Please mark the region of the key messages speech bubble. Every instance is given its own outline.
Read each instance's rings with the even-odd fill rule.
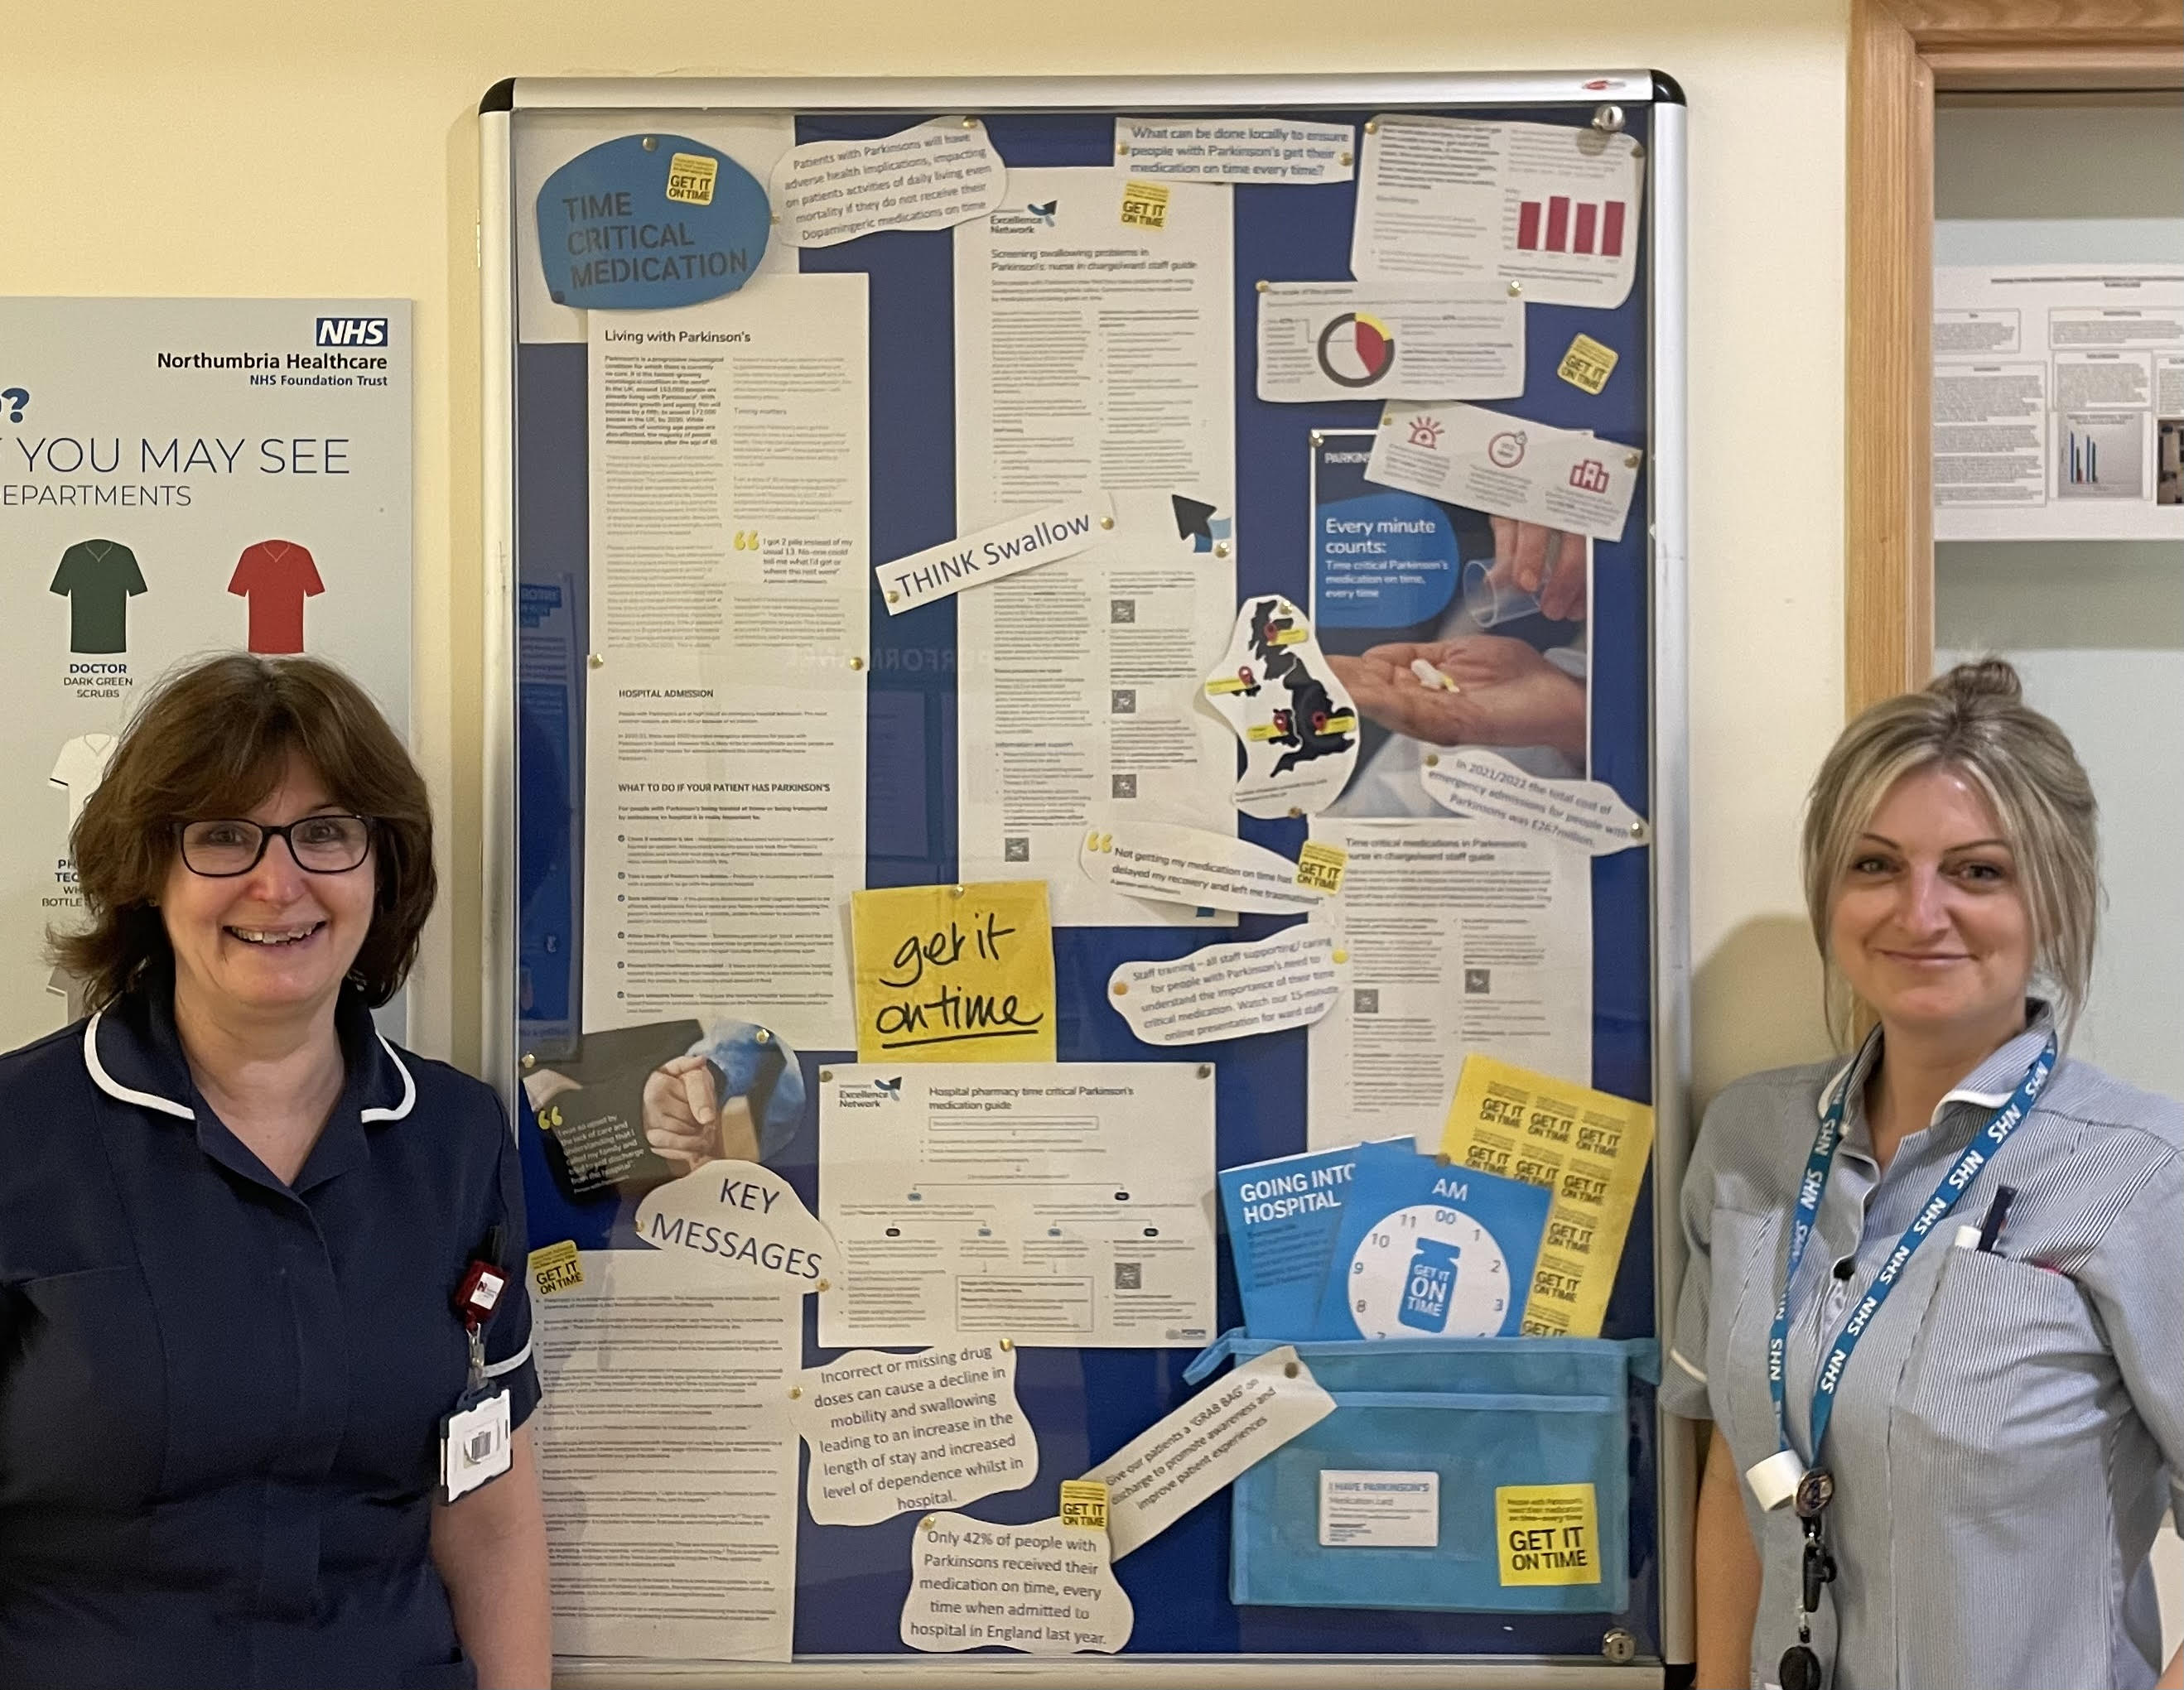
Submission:
[[[785,1177],[766,1167],[741,1160],[714,1160],[647,1193],[638,1207],[634,1225],[642,1242],[662,1250],[687,1254],[727,1280],[802,1294],[817,1291],[838,1256],[836,1243],[825,1226],[811,1215]]]

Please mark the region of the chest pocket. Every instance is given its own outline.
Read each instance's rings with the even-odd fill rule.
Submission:
[[[0,1475],[0,1492],[12,1503],[98,1510],[136,1509],[150,1501],[159,1487],[164,1465],[168,1421],[163,1348],[151,1298],[139,1269],[131,1266],[79,1270],[30,1281],[16,1289],[22,1305],[20,1349],[0,1383],[0,1449],[34,1456]]]
[[[1780,1212],[1756,1214],[1724,1209],[1716,1210],[1710,1255],[1713,1276],[1707,1362],[1712,1404],[1742,1468],[1774,1450],[1778,1436],[1767,1386],[1767,1345],[1778,1289],[1785,1216]]]
[[[1991,1252],[1951,1248],[1946,1255],[1895,1403],[1891,1443],[1910,1442],[1910,1454],[1937,1459],[2025,1455],[2043,1448],[2052,1450],[2099,1429],[2114,1406],[2120,1380],[2082,1291],[2067,1276]],[[1986,1462],[1989,1477],[2024,1470],[2014,1459]]]

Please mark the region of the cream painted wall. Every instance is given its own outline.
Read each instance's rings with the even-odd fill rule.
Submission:
[[[519,73],[906,74],[1663,67],[1680,80],[1691,103],[1692,743],[1696,1052],[1702,1093],[1748,1067],[1800,1059],[1819,1049],[1817,975],[1801,931],[1793,863],[1797,803],[1841,716],[1844,0],[1589,0],[1556,6],[1399,0],[1332,12],[1315,0],[1208,0],[1160,11],[1156,30],[1093,0],[697,3],[697,0],[460,0],[403,5],[148,0],[58,6],[0,0],[7,89],[0,136],[0,288],[20,294],[397,295],[416,301],[417,575],[415,648],[417,748],[443,817],[448,898],[429,934],[416,991],[419,1047],[474,1064],[478,1048],[478,610],[476,100],[494,80]]]

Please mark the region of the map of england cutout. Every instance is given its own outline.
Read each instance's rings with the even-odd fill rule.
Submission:
[[[1359,752],[1359,721],[1352,700],[1330,667],[1302,610],[1280,594],[1247,599],[1240,610],[1228,651],[1203,683],[1204,697],[1243,742],[1246,763],[1232,796],[1235,807],[1250,816],[1268,818],[1316,814],[1334,801],[1349,781]]]

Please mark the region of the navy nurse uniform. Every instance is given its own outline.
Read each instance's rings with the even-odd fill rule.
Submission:
[[[0,1685],[48,1687],[468,1686],[475,1682],[427,1548],[442,1420],[465,1387],[467,1342],[451,1302],[467,1264],[494,1242],[510,1281],[485,1331],[488,1368],[510,1387],[516,1424],[536,1407],[518,1159],[499,1100],[482,1083],[379,1038],[361,998],[345,987],[337,1013],[347,1086],[292,1187],[277,1180],[196,1094],[173,1022],[170,975],[70,1029],[0,1059]]]

